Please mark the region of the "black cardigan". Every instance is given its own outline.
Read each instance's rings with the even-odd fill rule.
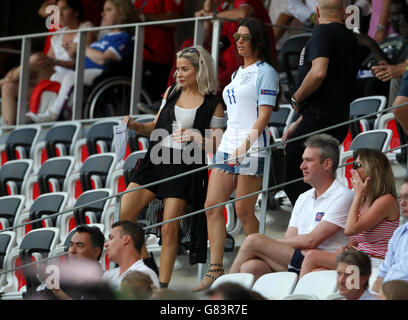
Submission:
[[[198,263],[206,263],[207,257],[207,224],[205,212],[202,212],[191,217],[190,226],[189,261],[191,265]],[[191,201],[190,205],[192,212],[203,209],[206,197],[208,182],[208,170],[202,170],[188,176],[191,178],[191,190],[190,197]],[[205,137],[205,130],[209,128],[210,121],[219,102],[219,98],[215,95],[209,94],[204,97],[204,102],[197,110],[193,126],[193,128],[199,130],[202,136]],[[169,91],[170,93],[165,105],[161,111],[155,129],[166,129],[171,135],[172,131],[172,124],[175,119],[175,115],[174,110],[176,102],[181,93],[181,90],[175,91],[172,86]],[[150,158],[150,153],[152,149],[159,141],[150,141],[148,150],[140,166],[137,168],[138,174],[143,174],[144,169],[151,165]],[[205,166],[207,162],[206,153],[200,149],[202,156],[202,160],[201,164],[190,164],[191,170]]]

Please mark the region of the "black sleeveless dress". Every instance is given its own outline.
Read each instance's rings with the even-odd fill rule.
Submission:
[[[173,153],[159,144],[164,138],[155,141],[150,139],[149,148],[144,158],[138,167],[134,169],[129,180],[140,185],[144,185],[182,173],[202,167],[207,164],[207,158],[205,152],[193,142],[182,150],[190,153],[181,157],[181,163],[175,164]],[[208,170],[202,170],[195,173],[147,188],[155,194],[157,198],[161,199],[169,197],[181,198],[187,200],[192,212],[203,209],[207,191],[208,181]],[[201,263],[206,263],[207,257],[207,224],[205,212],[202,212],[191,217],[190,232],[191,238],[189,244],[189,256],[190,264]],[[219,99],[216,95],[210,94],[205,96],[203,104],[197,109],[195,118],[193,128],[199,130],[202,136],[205,137],[205,130],[208,129],[216,107],[219,103]],[[171,92],[161,112],[158,120],[155,129],[163,129],[170,134],[172,134],[172,124],[175,119],[174,108],[181,91],[172,92],[172,87],[169,92]],[[157,163],[157,161],[152,162],[152,158],[163,155],[163,153],[170,154],[170,163]],[[185,163],[183,159],[190,159],[194,155],[200,154],[201,160],[189,164]],[[180,160],[180,151],[176,149],[177,160]]]

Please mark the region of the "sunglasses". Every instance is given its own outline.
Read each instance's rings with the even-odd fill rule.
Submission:
[[[358,162],[353,162],[353,167],[352,165],[353,170],[357,170],[357,169],[362,167],[362,164]]]
[[[188,47],[190,48],[185,48],[182,50],[182,54],[189,53],[195,54],[193,53],[199,54],[198,50],[197,49],[193,47]]]
[[[233,37],[235,41],[239,41],[242,38],[244,41],[249,42],[251,39],[251,35],[249,34],[241,34],[237,32],[233,34]]]

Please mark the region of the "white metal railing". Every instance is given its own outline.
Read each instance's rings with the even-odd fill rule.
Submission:
[[[286,144],[306,138],[315,134],[322,133],[332,129],[358,121],[362,119],[369,118],[379,114],[387,112],[404,106],[408,106],[408,102],[399,105],[391,107],[365,115],[325,128],[294,138],[286,140],[285,142],[279,141],[256,151],[268,150],[264,165],[262,189],[247,195],[220,203],[211,207],[198,210],[194,212],[188,213],[182,216],[144,227],[145,230],[157,227],[165,224],[184,219],[211,209],[241,200],[256,195],[262,194],[260,219],[259,224],[259,233],[265,234],[265,228],[267,204],[267,197],[269,192],[282,187],[302,180],[304,178],[300,178],[285,182],[281,184],[269,187],[269,178],[271,155],[272,148],[278,148]],[[126,193],[162,183],[204,170],[207,170],[219,163],[223,163],[229,160],[225,160],[180,174],[144,185],[136,188],[118,193],[74,208],[53,214],[11,227],[0,230],[0,233],[16,229],[21,227],[65,214],[82,208],[88,205],[93,204],[113,198],[120,198]],[[205,271],[205,264],[201,263],[198,266],[198,274],[197,276],[198,282],[201,281]],[[392,149],[384,151],[384,153],[391,152],[398,149],[408,147],[408,143]],[[14,270],[0,271],[0,276]],[[339,166],[339,168],[350,165],[354,162],[352,162]],[[117,213],[120,212],[120,201],[118,201]],[[116,215],[115,222],[120,218]],[[36,263],[43,262],[41,260]]]
[[[83,100],[83,79],[85,59],[86,40],[86,36],[88,32],[112,29],[117,28],[134,28],[135,32],[134,43],[132,81],[130,107],[129,114],[139,114],[138,109],[134,107],[140,100],[142,85],[142,73],[144,38],[144,31],[145,27],[165,24],[174,24],[194,22],[194,45],[202,45],[204,41],[204,21],[213,20],[213,26],[212,31],[213,35],[212,56],[214,60],[215,72],[217,72],[218,59],[221,24],[219,19],[214,19],[211,17],[195,17],[193,18],[187,18],[149,22],[116,25],[112,26],[105,26],[74,30],[64,31],[58,31],[51,34],[49,32],[7,37],[0,38],[0,42],[21,40],[22,44],[20,64],[21,69],[20,73],[16,125],[24,124],[24,115],[27,109],[26,102],[28,97],[29,65],[29,61],[31,54],[32,39],[46,37],[52,35],[79,33],[79,39],[76,57],[74,100],[72,112],[72,120],[81,120]],[[15,126],[6,126],[9,127],[13,128]]]

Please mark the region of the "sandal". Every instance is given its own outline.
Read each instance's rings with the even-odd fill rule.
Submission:
[[[196,292],[204,290],[209,289],[216,279],[217,279],[224,274],[223,264],[221,263],[222,264],[215,263],[217,264],[209,264],[208,267],[207,272],[199,286],[196,287],[191,290],[195,292]],[[210,274],[215,272],[216,272],[220,273],[218,275],[214,275]],[[211,267],[218,267],[220,268],[211,269]]]

